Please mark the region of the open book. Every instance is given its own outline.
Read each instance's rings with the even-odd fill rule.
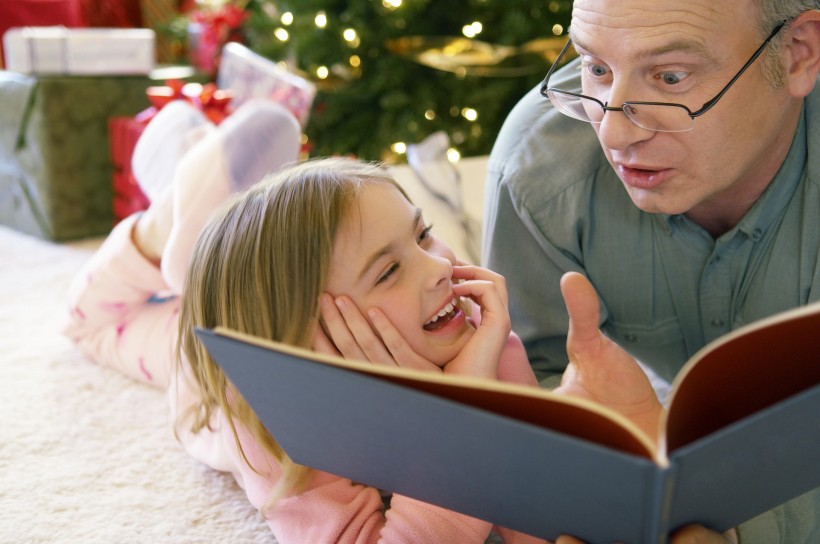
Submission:
[[[551,540],[560,534],[571,534],[590,542],[665,542],[669,531],[696,521],[721,532],[820,485],[820,303],[779,314],[730,333],[701,350],[687,364],[674,383],[658,445],[621,415],[595,404],[530,387],[346,361],[221,329],[196,331],[207,348],[268,429],[294,461],[376,487],[415,498]]]

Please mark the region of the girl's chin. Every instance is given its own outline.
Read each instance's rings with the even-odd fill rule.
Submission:
[[[423,357],[442,368],[448,363],[459,355],[475,332],[474,328],[469,322],[465,322],[462,332],[450,342],[443,344],[432,345],[429,350],[429,356]]]

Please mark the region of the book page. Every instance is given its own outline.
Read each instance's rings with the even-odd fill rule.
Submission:
[[[696,354],[681,371],[673,384],[665,425],[665,452],[671,452],[709,434],[820,383],[820,302],[781,313],[740,328],[708,345]]]

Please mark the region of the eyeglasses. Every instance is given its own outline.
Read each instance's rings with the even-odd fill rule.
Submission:
[[[691,130],[694,125],[694,119],[702,115],[711,109],[759,56],[770,42],[785,25],[788,21],[783,21],[775,27],[766,39],[737,73],[713,98],[703,104],[701,108],[694,112],[684,105],[676,103],[632,101],[624,102],[621,107],[613,107],[593,97],[569,91],[549,87],[549,80],[572,44],[571,40],[568,41],[551,67],[541,86],[540,94],[550,100],[557,110],[569,117],[594,124],[600,124],[606,111],[622,111],[633,124],[644,129],[660,132],[683,132]]]

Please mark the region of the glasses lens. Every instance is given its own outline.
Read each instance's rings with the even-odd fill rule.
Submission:
[[[582,121],[594,123],[600,123],[604,112],[602,106],[596,101],[560,91],[551,89],[547,91],[547,96],[553,105],[562,113],[568,116]]]
[[[685,108],[674,104],[639,104],[626,103],[623,107],[624,114],[637,126],[650,130],[662,132],[682,132],[692,130],[694,122]]]

